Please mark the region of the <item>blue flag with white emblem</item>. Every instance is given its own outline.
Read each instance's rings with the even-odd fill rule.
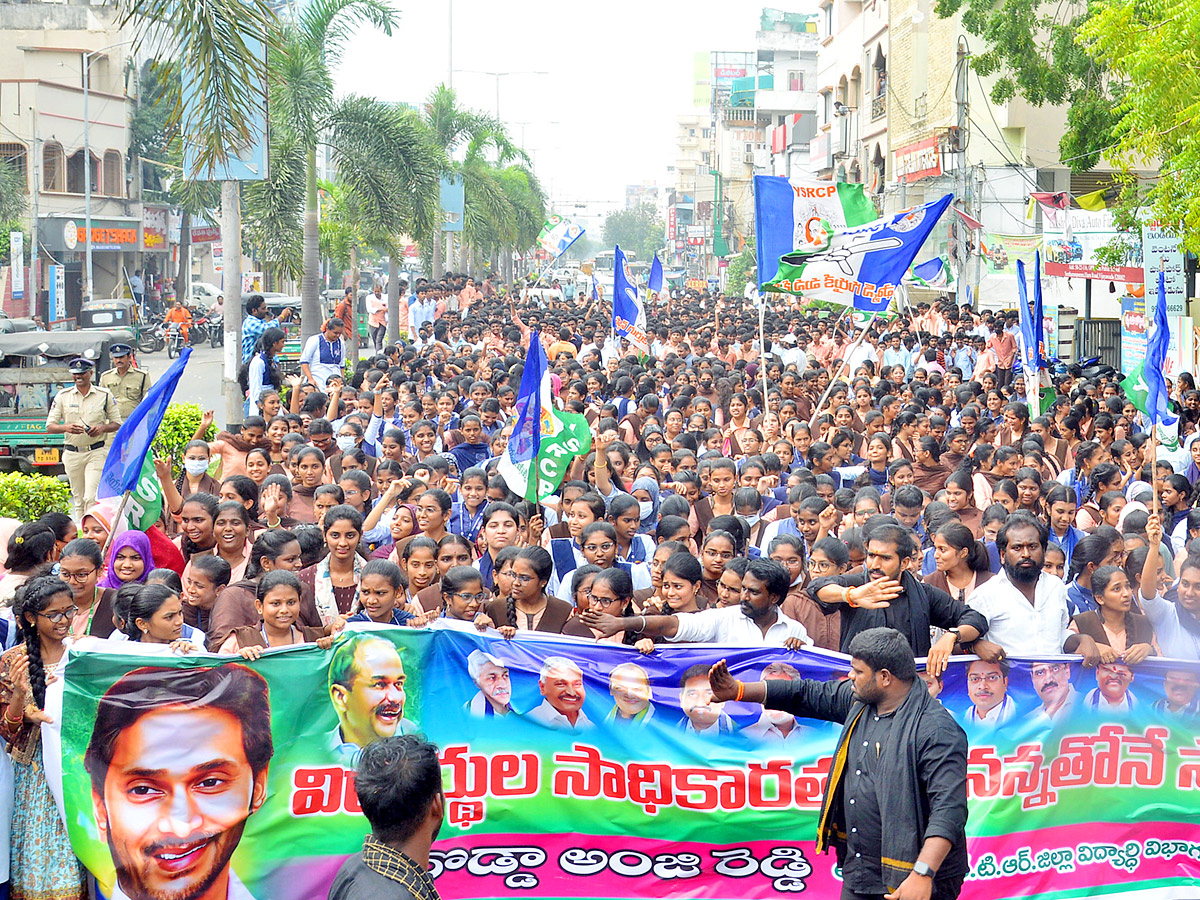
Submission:
[[[780,258],[777,277],[764,286],[764,290],[803,295],[812,299],[829,301],[869,312],[878,312],[886,309],[917,254],[953,198],[949,194],[940,199],[858,227],[839,228],[824,221],[807,227],[802,243],[796,249]]]
[[[624,253],[617,244],[614,250],[614,284],[612,326],[615,333],[620,337],[624,337],[644,354],[649,352],[649,342],[646,330],[646,315],[643,303],[633,282]]]
[[[1144,378],[1148,388],[1145,411],[1153,423],[1170,426],[1177,422],[1177,417],[1168,406],[1169,392],[1165,379],[1164,369],[1170,342],[1170,337],[1166,298],[1164,273],[1159,272],[1158,279],[1157,301],[1154,309],[1153,325],[1147,341],[1144,368]]]

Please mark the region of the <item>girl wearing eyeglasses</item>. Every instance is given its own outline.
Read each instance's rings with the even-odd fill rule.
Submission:
[[[51,721],[43,711],[47,680],[54,675],[64,659],[76,605],[73,590],[54,576],[33,578],[17,591],[13,610],[23,641],[0,656],[0,735],[8,744],[13,767],[15,802],[12,816],[10,889],[18,896],[50,896],[67,900],[83,900],[87,895],[84,869],[75,856],[44,775],[40,723]]]
[[[520,630],[561,633],[573,610],[570,604],[547,593],[547,588],[553,572],[553,562],[549,552],[540,547],[526,547],[517,554],[512,564],[511,588],[507,597],[501,596],[487,604],[485,611],[492,620],[498,623],[498,630],[508,638]]]
[[[492,620],[482,611],[483,605],[492,599],[491,594],[485,590],[479,572],[470,565],[457,565],[452,567],[443,574],[440,582],[442,601],[441,616],[446,619],[473,623],[481,631],[493,626]]]
[[[64,548],[59,564],[59,577],[71,590],[76,610],[70,624],[70,635],[75,638],[89,635],[106,638],[113,632],[112,612],[112,599],[116,591],[98,586],[103,564],[100,547],[91,539],[80,538],[71,542]]]

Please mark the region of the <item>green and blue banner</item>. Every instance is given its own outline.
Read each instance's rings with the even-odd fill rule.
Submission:
[[[676,896],[749,900],[796,895],[837,897],[841,883],[833,856],[814,854],[818,811],[840,725],[792,717],[745,703],[714,703],[707,686],[707,668],[724,657],[737,678],[845,678],[850,660],[824,651],[664,645],[646,657],[626,646],[523,633],[511,641],[472,630],[369,627],[343,633],[329,650],[310,645],[266,652],[257,662],[86,639],[71,649],[48,709],[60,725],[61,750],[47,737],[47,770],[60,797],[73,846],[104,892],[136,900],[198,896],[197,884],[229,885],[228,896],[264,900],[322,900],[343,859],[359,850],[368,825],[359,810],[353,766],[360,747],[381,736],[420,731],[439,744],[448,815],[432,855],[432,873],[442,897],[645,898]],[[964,656],[929,686],[969,735],[967,843],[972,867],[961,894],[967,900],[1039,897],[1083,898],[1136,890],[1139,899],[1194,896],[1200,859],[1200,664],[1163,660],[1082,668],[1078,658],[1016,659],[992,665]]]

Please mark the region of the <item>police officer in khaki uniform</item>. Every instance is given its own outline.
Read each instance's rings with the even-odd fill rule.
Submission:
[[[112,393],[116,400],[122,421],[128,418],[147,393],[151,384],[151,380],[147,373],[132,366],[132,349],[129,345],[117,343],[110,346],[109,353],[115,366],[100,375],[99,385]]]
[[[92,384],[95,365],[91,360],[80,357],[71,361],[68,367],[75,386],[61,390],[53,400],[47,420],[47,433],[64,435],[63,463],[72,493],[72,506],[77,522],[81,520],[95,502],[106,455],[107,435],[118,430],[123,420],[115,398],[108,389]]]

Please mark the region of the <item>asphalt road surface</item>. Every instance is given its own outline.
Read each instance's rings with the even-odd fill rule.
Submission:
[[[173,402],[200,404],[202,410],[212,409],[216,411],[218,423],[223,424],[225,419],[225,405],[222,392],[224,347],[212,348],[206,343],[193,349],[183,376],[173,398]],[[173,362],[165,350],[149,354],[139,353],[137,359],[139,367],[144,369],[157,382]]]

